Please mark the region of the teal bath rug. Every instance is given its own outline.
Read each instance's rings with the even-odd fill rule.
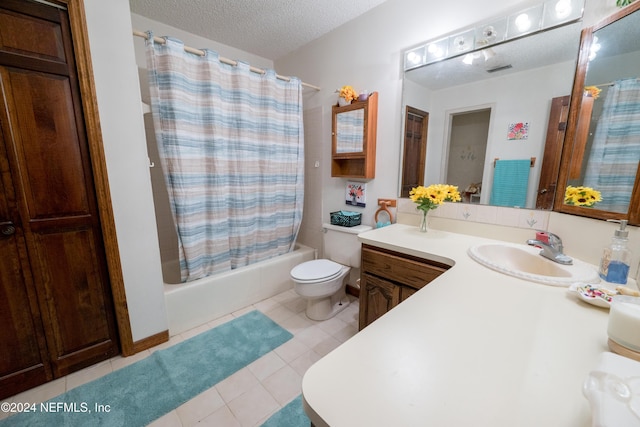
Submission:
[[[31,411],[17,414],[0,421],[0,426],[68,426],[124,426],[129,427],[144,426],[176,408],[292,338],[292,335],[260,312],[253,311],[164,350],[156,351],[146,358],[79,387],[73,389],[46,402],[22,409]]]
[[[270,417],[261,427],[307,427],[310,425],[310,421],[304,412],[302,404],[302,396],[300,395],[289,403],[279,411]]]

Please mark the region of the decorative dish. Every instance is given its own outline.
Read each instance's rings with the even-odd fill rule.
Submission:
[[[600,285],[578,283],[570,285],[569,290],[577,293],[578,297],[582,300],[590,304],[600,307],[610,308],[613,297],[621,294],[617,290],[613,290]]]

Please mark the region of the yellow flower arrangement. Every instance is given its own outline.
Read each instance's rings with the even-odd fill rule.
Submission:
[[[353,87],[348,85],[344,85],[338,92],[339,92],[339,96],[343,98],[348,102],[350,102],[358,98],[358,95]]]
[[[601,193],[593,188],[581,186],[575,187],[571,186],[567,186],[565,194],[564,202],[569,205],[581,206],[588,207],[592,207],[596,203],[602,200]]]
[[[418,205],[417,208],[425,213],[432,209],[436,209],[441,204],[446,201],[456,202],[462,200],[457,186],[445,184],[434,184],[427,187],[421,186],[413,188],[409,194],[410,199]]]
[[[596,99],[599,97],[600,93],[602,90],[596,86],[586,86],[584,89],[585,92],[595,100]]]

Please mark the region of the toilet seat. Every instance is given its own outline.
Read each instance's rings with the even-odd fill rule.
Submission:
[[[316,260],[308,261],[298,265],[291,270],[290,275],[297,283],[307,283],[322,282],[334,279],[341,274],[343,267],[342,265],[330,260],[324,259],[318,259]]]

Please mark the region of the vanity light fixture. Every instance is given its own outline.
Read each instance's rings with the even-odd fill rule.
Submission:
[[[554,9],[555,15],[558,19],[563,19],[570,15],[572,9],[570,0],[559,0],[555,5]]]
[[[548,0],[544,5],[544,13],[542,26],[545,30],[562,24],[568,21],[576,20],[582,16],[583,12],[584,0]]]
[[[405,69],[413,68],[424,64],[426,59],[425,50],[425,46],[420,47],[409,51],[405,54]]]
[[[503,19],[493,21],[476,27],[475,44],[475,49],[481,48],[504,41],[506,37],[507,23],[507,18],[501,18]]]
[[[444,38],[439,40],[432,42],[427,45],[426,54],[426,64],[439,61],[447,57],[448,51],[448,38]]]
[[[526,13],[522,13],[516,17],[514,23],[516,28],[518,32],[522,33],[526,32],[530,29],[532,25],[531,20],[528,14]]]
[[[405,71],[442,60],[482,50],[488,46],[497,44],[548,29],[573,23],[581,19],[583,14],[585,0],[546,0],[548,1],[511,14],[507,17],[497,17],[493,19],[466,29],[462,31],[455,31],[452,35],[428,42],[420,46],[412,48],[404,53],[404,67]],[[477,56],[464,57],[464,63],[470,65]]]
[[[454,53],[463,53],[474,49],[475,29],[469,30],[449,37],[449,52],[453,54]]]
[[[544,5],[540,4],[509,16],[508,21],[507,38],[511,39],[517,37],[537,31],[541,29],[542,20]]]

